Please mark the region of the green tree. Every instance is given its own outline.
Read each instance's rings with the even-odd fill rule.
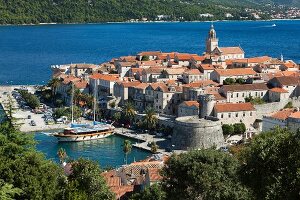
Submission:
[[[57,153],[58,156],[61,164],[64,162],[65,162],[66,158],[67,158],[67,154],[64,148],[59,148],[58,152]]]
[[[147,114],[144,117],[144,122],[146,125],[147,129],[152,130],[154,130],[158,122],[158,118],[157,117],[154,109],[150,107],[147,107],[145,113]]]
[[[255,137],[247,147],[243,148],[240,158],[242,165],[241,169],[242,179],[244,183],[251,187],[255,194],[257,199],[268,199],[272,200],[289,199],[300,199],[300,144],[300,132],[294,133],[288,130],[277,127],[275,130],[262,133]]]
[[[145,190],[139,193],[134,194],[130,199],[133,200],[166,200],[166,193],[162,190],[161,185],[157,184],[155,184],[151,186],[146,188]]]
[[[229,124],[223,124],[222,126],[223,134],[224,136],[233,135],[234,133],[234,126]]]
[[[234,81],[238,84],[245,84],[247,82],[242,78],[238,78]]]
[[[238,160],[228,154],[214,150],[209,149],[207,150],[200,150],[192,151],[178,155],[173,155],[167,162],[162,172],[164,178],[162,182],[163,189],[166,193],[167,199],[173,200],[182,199],[196,200],[199,199],[208,200],[212,199],[217,200],[251,199],[251,194],[247,188],[242,184],[238,176],[239,164]]]
[[[292,102],[288,102],[284,107],[285,109],[288,108],[293,108],[293,106]]]
[[[105,181],[101,175],[101,170],[98,164],[92,161],[80,158],[76,161],[72,162],[72,174],[68,178],[68,183],[67,190],[64,191],[63,199],[74,199],[74,195],[78,199],[87,199],[96,200],[100,199],[111,200],[115,199],[114,195],[109,189]]]
[[[16,195],[20,195],[22,191],[22,190],[18,188],[14,188],[12,184],[5,183],[4,181],[0,179],[0,199],[3,200],[13,200]]]
[[[141,57],[143,58],[140,60],[145,61],[149,61],[150,60],[149,56],[145,55]]]
[[[52,95],[52,97],[54,97],[57,91],[57,88],[60,86],[61,82],[58,78],[54,78],[50,80],[48,84],[48,85],[51,89]]]
[[[235,79],[231,78],[226,78],[223,82],[224,85],[232,85],[236,83]]]
[[[116,112],[115,114],[114,112],[113,118],[117,123],[121,118],[121,113],[120,112]]]
[[[151,149],[152,154],[153,153],[157,153],[159,146],[154,142],[152,142],[150,147]]]
[[[234,129],[234,133],[237,135],[244,134],[246,130],[246,127],[244,123],[237,123],[233,125]]]
[[[58,180],[63,174],[61,168],[51,161],[46,160],[43,154],[37,153],[34,147],[35,140],[34,142],[32,135],[24,134],[11,127],[7,123],[0,126],[0,170],[1,178],[5,183],[12,184],[16,188],[20,188],[23,192],[19,194],[16,194],[14,198],[18,200],[29,199],[55,199],[57,194],[60,192],[58,185]]]
[[[125,163],[127,166],[127,161],[128,155],[131,151],[132,147],[131,142],[128,140],[124,140],[123,147],[123,151],[125,155]]]
[[[131,125],[131,123],[135,116],[136,112],[132,103],[130,102],[126,102],[122,111],[124,115],[126,121],[127,120]]]

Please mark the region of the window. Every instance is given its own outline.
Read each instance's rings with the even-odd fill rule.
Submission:
[[[246,112],[243,112],[243,116],[244,118],[246,114],[244,113]]]
[[[242,93],[242,97],[246,96],[244,95],[246,94]]]
[[[252,116],[252,112],[250,112],[250,116]]]
[[[261,96],[263,96],[263,92],[261,92]]]
[[[239,93],[238,94],[237,92],[236,97],[239,97]]]
[[[228,118],[231,118],[231,113],[228,113]]]
[[[238,113],[236,113],[236,117],[238,117]]]
[[[231,94],[231,98],[233,98],[233,94]]]
[[[222,113],[221,116],[222,119],[224,117]]]

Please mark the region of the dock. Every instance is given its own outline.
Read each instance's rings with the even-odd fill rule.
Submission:
[[[154,142],[159,145],[159,143],[164,142],[168,142],[166,138],[161,137],[157,137],[157,136],[144,133],[139,133],[129,129],[123,128],[116,128],[115,134],[120,136],[128,138],[136,141],[136,143],[132,144],[133,147],[145,150],[151,152],[151,147],[147,145],[150,144],[148,143]],[[164,148],[158,148],[157,153],[161,153],[168,154]]]

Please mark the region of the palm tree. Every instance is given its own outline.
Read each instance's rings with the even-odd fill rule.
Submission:
[[[158,146],[155,142],[152,142],[151,145],[151,151],[152,153],[156,153],[159,147]]]
[[[50,80],[48,84],[51,88],[52,94],[53,98],[54,97],[57,89],[60,85],[61,84],[60,79],[56,78],[54,78]]]
[[[63,163],[67,157],[67,154],[65,150],[66,149],[60,148],[57,153],[58,156],[60,160],[61,165]]]
[[[136,113],[136,112],[132,103],[130,102],[126,102],[124,106],[123,111],[125,118],[126,119],[128,120],[131,125],[132,120],[134,117]]]
[[[124,140],[123,147],[123,151],[125,154],[125,162],[127,166],[127,159],[128,155],[131,151],[132,147],[131,142],[128,140]]]
[[[155,110],[151,107],[147,107],[145,113],[147,114],[144,117],[144,122],[146,123],[147,129],[152,130],[156,127],[158,120],[158,119],[156,115]]]

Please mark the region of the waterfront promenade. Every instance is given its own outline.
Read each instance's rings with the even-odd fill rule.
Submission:
[[[166,152],[165,148],[169,146],[170,146],[170,140],[167,139],[162,137],[157,137],[156,135],[152,135],[144,133],[139,133],[129,129],[123,128],[117,128],[115,132],[116,135],[118,135],[132,139],[136,140],[136,143],[132,144],[132,146],[149,151],[151,151],[151,146],[149,145],[151,142],[155,142],[160,147],[157,149],[157,153],[166,153]]]

